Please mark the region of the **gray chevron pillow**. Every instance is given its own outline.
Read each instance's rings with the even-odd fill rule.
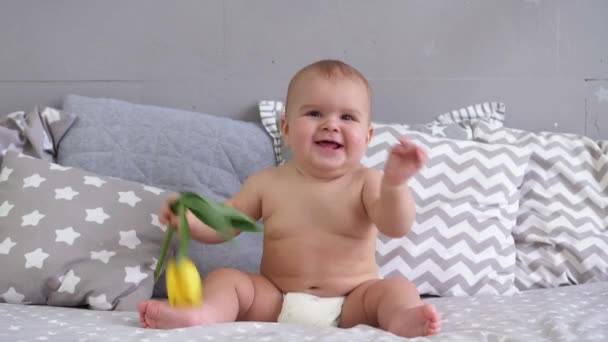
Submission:
[[[409,130],[407,126],[374,124],[375,130],[366,155],[361,162],[365,165],[382,171],[390,148],[402,136],[407,137],[425,149],[428,155],[427,165],[410,182],[416,205],[416,222],[410,233],[401,239],[392,239],[379,235],[377,242],[377,260],[382,277],[404,276],[416,284],[423,295],[458,296],[485,294],[509,295],[518,292],[514,285],[515,247],[511,232],[514,226],[518,207],[518,191],[531,153],[527,148],[498,144],[485,144],[472,141],[443,138]]]
[[[596,142],[586,137],[570,134],[547,132],[537,133],[502,127],[494,123],[479,122],[473,125],[474,140],[490,143],[507,143],[516,146],[529,146],[533,151],[521,190],[521,203],[517,218],[517,225],[513,232],[517,249],[516,286],[523,290],[608,280],[608,156],[607,141]]]
[[[604,153],[608,153],[608,140],[603,140],[605,141],[598,141],[598,144]]]

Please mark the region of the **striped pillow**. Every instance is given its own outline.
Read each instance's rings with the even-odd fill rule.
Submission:
[[[276,165],[280,165],[286,160],[288,160],[285,155],[286,155],[287,146],[284,144],[280,130],[281,115],[283,115],[284,109],[283,101],[263,100],[258,105],[260,118],[263,126],[272,139]]]
[[[494,123],[478,122],[473,125],[474,140],[488,143],[511,144],[515,146],[529,146],[533,151],[521,190],[521,200],[516,227],[513,232],[517,249],[516,286],[521,290],[576,284],[594,281],[608,281],[608,141],[596,142],[586,137],[572,134],[545,132],[537,133],[502,127]]]
[[[518,292],[514,285],[515,247],[511,232],[514,226],[518,205],[518,188],[521,183],[531,152],[525,148],[499,144],[484,144],[472,141],[448,139],[414,131],[403,125],[377,125],[362,164],[382,171],[390,148],[402,136],[407,137],[425,149],[428,155],[427,165],[409,182],[416,202],[416,222],[410,233],[401,239],[392,239],[379,235],[377,242],[377,259],[382,277],[401,275],[416,283],[422,295],[459,296],[485,294],[509,295]]]
[[[462,120],[483,120],[495,122],[504,122],[505,104],[498,102],[486,102],[447,112],[437,117],[435,121],[425,124],[416,124],[407,127],[414,131],[424,132],[436,136],[441,136],[455,139],[472,140],[472,131],[470,125],[461,123]],[[262,100],[258,105],[261,122],[273,141],[273,146],[275,154],[276,164],[280,165],[291,158],[291,150],[285,145],[280,132],[280,124],[281,118],[284,112],[284,105],[282,101],[272,100]]]
[[[502,126],[502,121],[504,123],[506,107],[504,103],[498,102],[486,102],[466,107],[439,115],[435,121],[439,123],[447,124],[454,123],[459,124],[463,122],[486,121],[493,122],[497,125]]]

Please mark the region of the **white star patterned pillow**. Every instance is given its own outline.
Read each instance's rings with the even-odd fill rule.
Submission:
[[[159,224],[157,213],[167,194],[160,189],[114,178],[100,176],[74,168],[65,167],[9,151],[4,158],[0,170],[0,269],[11,274],[0,278],[0,302],[62,306],[82,306],[100,310],[136,310],[137,302],[152,297],[153,274],[166,228]]]

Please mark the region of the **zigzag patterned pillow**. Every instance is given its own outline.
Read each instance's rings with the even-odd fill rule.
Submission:
[[[604,153],[608,153],[608,141],[599,141],[598,144],[601,149]]]
[[[495,124],[479,122],[473,125],[474,140],[490,143],[506,143],[518,146],[529,146],[533,152],[521,189],[521,200],[516,227],[513,232],[517,248],[516,285],[520,290],[576,284],[594,281],[608,281],[608,141],[596,142],[586,137],[572,134],[545,132],[537,133],[508,128],[502,128]]]
[[[376,258],[383,277],[402,275],[416,284],[421,294],[445,296],[461,296],[483,294],[509,295],[517,292],[514,282],[515,252],[514,242],[511,234],[518,208],[518,187],[521,183],[530,155],[529,149],[507,145],[478,143],[473,141],[448,139],[412,131],[401,125],[375,125],[375,132],[362,163],[367,166],[383,170],[390,146],[397,142],[399,137],[405,136],[425,149],[428,156],[427,165],[409,182],[416,204],[416,222],[410,233],[401,239],[390,239],[382,235],[378,236]]]

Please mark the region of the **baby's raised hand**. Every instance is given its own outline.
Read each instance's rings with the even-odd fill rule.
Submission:
[[[426,153],[418,146],[407,139],[403,137],[399,139],[399,143],[393,146],[391,150],[385,166],[384,175],[384,181],[391,185],[401,185],[418,172],[424,164],[426,160]]]

